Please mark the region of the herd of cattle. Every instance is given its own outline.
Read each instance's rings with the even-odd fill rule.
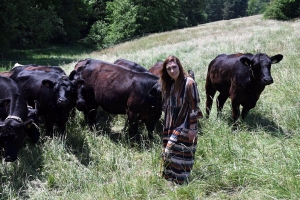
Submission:
[[[90,127],[95,126],[97,110],[99,106],[105,111],[112,114],[127,114],[129,126],[128,131],[131,138],[137,137],[138,123],[143,122],[146,126],[149,139],[153,139],[153,133],[156,123],[161,118],[163,104],[159,78],[164,62],[158,62],[148,70],[135,62],[123,59],[119,59],[112,63],[88,58],[80,61],[76,64],[73,71],[68,75],[59,66],[17,65],[8,72],[0,72],[0,147],[6,162],[12,162],[17,159],[17,155],[23,144],[25,137],[29,137],[35,144],[40,138],[39,125],[44,124],[46,134],[52,136],[54,124],[63,135],[66,131],[66,124],[75,108],[83,112],[86,124]],[[206,112],[208,118],[212,105],[212,101],[217,90],[220,94],[217,98],[217,110],[219,115],[226,100],[231,97],[232,116],[235,123],[241,113],[238,107],[243,106],[242,119],[247,115],[248,111],[254,107],[261,93],[265,87],[273,82],[270,72],[271,64],[280,62],[284,56],[279,54],[271,57],[263,53],[253,54],[241,54],[223,55],[218,56],[209,64],[206,81]],[[194,71],[188,70],[189,75],[194,79]]]

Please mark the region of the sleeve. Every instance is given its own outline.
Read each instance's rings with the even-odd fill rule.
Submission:
[[[172,134],[171,135],[165,148],[165,153],[168,154],[170,150],[171,150],[173,146],[177,141],[181,131],[182,131],[182,128],[178,128],[174,129]]]
[[[191,81],[188,86],[188,91],[189,107],[189,125],[190,127],[194,125],[195,125],[195,128],[193,129],[197,129],[197,122],[199,118],[203,118],[203,115],[199,107],[200,101],[198,90],[196,82],[192,81]]]

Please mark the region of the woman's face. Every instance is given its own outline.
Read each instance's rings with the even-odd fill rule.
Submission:
[[[175,62],[169,62],[166,66],[167,73],[168,73],[170,77],[176,81],[180,73],[179,67],[177,63]]]

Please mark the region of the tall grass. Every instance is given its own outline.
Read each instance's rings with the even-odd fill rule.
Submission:
[[[152,35],[114,46],[105,50],[79,54],[77,60],[89,57],[112,62],[119,58],[123,58],[134,61],[147,68],[151,67],[155,62],[173,54],[179,58],[186,69],[193,69],[201,98],[200,108],[205,112],[205,92],[204,88],[207,66],[218,54],[224,53],[251,52],[249,53],[263,52],[272,55],[280,53],[284,55],[283,60],[272,67],[273,84],[265,88],[255,108],[251,110],[245,120],[236,131],[232,131],[230,113],[230,99],[226,102],[222,118],[216,118],[215,101],[210,118],[201,120],[201,124],[194,168],[189,179],[189,184],[178,187],[173,191],[166,187],[166,182],[159,177],[161,160],[160,158],[161,142],[158,135],[162,132],[157,131],[154,142],[150,145],[130,146],[124,130],[125,116],[111,116],[112,121],[100,122],[99,131],[92,131],[81,125],[83,120],[82,114],[78,112],[75,120],[68,123],[68,134],[64,139],[58,136],[52,139],[43,136],[39,144],[33,145],[28,142],[20,152],[19,160],[13,163],[2,163],[0,170],[1,183],[0,192],[0,199],[300,199],[300,124],[299,94],[300,82],[300,20],[285,22],[269,20],[262,20],[262,15],[205,24],[195,27]],[[68,72],[74,68],[75,62],[61,66]],[[146,131],[141,127],[140,132]]]

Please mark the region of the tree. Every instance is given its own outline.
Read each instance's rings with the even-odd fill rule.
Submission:
[[[137,7],[131,3],[131,0],[115,0],[107,3],[107,9],[108,13],[107,20],[109,24],[108,25],[107,35],[104,39],[104,43],[107,44],[115,44],[126,39],[132,38],[134,36],[137,29],[139,25],[136,23],[137,15]]]
[[[224,9],[222,9],[222,11],[223,19],[227,19],[226,20],[235,18],[242,17],[246,16],[247,13],[246,12],[247,8],[248,0],[226,0],[224,3]]]
[[[180,14],[178,17],[178,28],[188,27],[193,26],[204,23],[206,20],[206,15],[204,11],[205,10],[205,6],[207,2],[207,0],[179,0],[178,3],[179,1]]]
[[[300,17],[300,1],[298,0],[273,0],[269,5],[264,13],[264,18],[269,19],[287,20],[295,18]]]
[[[207,22],[211,22],[216,21],[223,20],[222,8],[224,7],[225,0],[210,0],[206,5],[205,10],[206,15],[207,13]]]
[[[0,41],[4,44],[0,49],[17,48],[22,48],[30,46],[41,46],[49,42],[51,38],[53,38],[60,34],[64,34],[64,30],[62,26],[62,21],[57,15],[53,7],[49,5],[47,7],[46,5],[42,6],[38,1],[30,0],[16,1],[18,0],[2,0],[0,3],[0,10],[1,14],[0,18],[1,26],[0,24],[1,37]]]
[[[267,4],[271,1],[269,0],[249,0],[248,3],[247,13],[248,15],[263,14],[261,13],[265,12]]]

